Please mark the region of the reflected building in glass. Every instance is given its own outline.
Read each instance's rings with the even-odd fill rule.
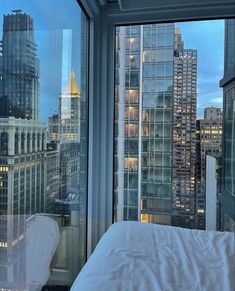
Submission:
[[[31,16],[24,13],[20,10],[15,10],[12,14],[4,16],[3,25],[1,68],[2,72],[0,78],[1,82],[0,103],[0,216],[0,253],[1,274],[0,279],[1,287],[7,288],[14,288],[17,286],[23,290],[25,271],[25,258],[23,252],[26,243],[24,223],[26,217],[39,212],[45,212],[47,200],[46,196],[46,125],[38,120],[39,110],[39,64],[34,36],[33,20]]]
[[[79,166],[80,160],[79,161],[80,132],[80,108],[81,96],[80,91],[76,82],[75,75],[73,71],[72,71],[68,85],[63,93],[59,96],[59,116],[58,120],[59,138],[60,162],[60,198],[64,198],[70,193],[79,193]]]
[[[59,156],[58,161],[59,191],[54,191],[54,197],[52,191],[48,197],[49,205],[52,213],[57,214],[53,217],[58,223],[61,235],[59,243],[51,265],[52,272],[47,285],[53,285],[60,284],[65,285],[69,282],[73,281],[81,267],[82,248],[85,241],[80,241],[81,231],[83,224],[83,217],[80,209],[80,185],[79,181],[80,175],[80,111],[81,95],[75,78],[75,74],[72,70],[68,84],[64,91],[59,96],[59,105],[58,110],[59,114],[52,115],[49,119],[49,132],[50,144],[47,146],[54,148],[52,152],[48,151],[48,155],[53,154],[48,162],[48,171],[50,166],[49,161],[56,163],[57,151]],[[57,180],[54,175],[54,184],[51,175],[50,184],[54,187]],[[55,167],[50,170],[55,171]],[[47,182],[49,187],[49,179]]]
[[[48,138],[50,142],[54,142],[58,143],[59,141],[59,117],[57,113],[53,114],[50,118],[49,116],[48,124],[49,128]]]
[[[114,182],[115,204],[115,220],[137,220],[154,223],[183,225],[184,221],[179,220],[180,213],[176,205],[184,205],[183,220],[186,213],[190,224],[190,216],[194,215],[195,184],[194,179],[194,171],[189,164],[193,164],[195,157],[196,119],[196,68],[197,58],[196,51],[184,49],[179,30],[175,30],[175,24],[155,24],[151,25],[118,27],[116,35],[116,59],[115,142]],[[181,146],[181,151],[187,155],[186,161],[181,154],[174,158],[179,145],[176,141],[176,134]],[[185,139],[185,144],[181,143],[180,138]],[[185,114],[179,112],[179,108],[183,113],[185,109]],[[189,167],[191,172],[186,172]],[[180,181],[175,179],[180,176]],[[187,90],[184,95],[185,87]]]
[[[59,100],[59,139],[60,143],[76,141],[74,142],[80,142],[80,100],[81,96],[80,91],[77,85],[74,72],[72,71],[68,85],[64,92],[60,95]]]
[[[24,13],[20,10],[15,10],[14,14],[4,15],[3,24],[2,51],[2,71],[5,73],[1,75],[2,81],[2,91],[0,97],[0,117],[8,117],[12,116],[18,118],[38,120],[39,114],[39,61],[37,57],[37,47],[34,40],[34,26],[32,17]]]

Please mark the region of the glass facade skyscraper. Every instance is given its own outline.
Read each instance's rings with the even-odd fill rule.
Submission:
[[[0,94],[0,117],[7,117],[12,116],[18,118],[38,120],[39,114],[39,61],[37,57],[37,47],[34,40],[34,26],[32,17],[24,13],[20,10],[16,10],[13,15],[5,15],[3,23],[2,54],[1,58],[2,60],[2,72],[4,72],[1,77]]]
[[[118,110],[118,116],[119,120],[115,122],[116,130],[116,138],[115,142],[116,146],[116,171],[115,175],[116,187],[115,191],[117,200],[116,209],[117,220],[136,220],[138,217],[138,186],[139,184],[138,179],[139,175],[138,174],[140,126],[139,118],[140,114],[139,108],[140,92],[140,60],[141,56],[140,47],[141,26],[133,26],[128,28],[124,27],[119,27],[116,36],[116,42],[117,46],[116,57],[117,64],[116,69],[116,110]]]
[[[0,279],[1,285],[11,289],[17,285],[24,290],[24,285],[20,281],[25,273],[25,269],[26,255],[23,251],[26,244],[25,233],[25,221],[26,217],[39,212],[45,212],[47,203],[46,190],[46,125],[38,120],[39,109],[38,104],[39,100],[39,62],[36,56],[36,46],[34,42],[34,35],[33,20],[31,16],[27,15],[18,9],[9,15],[4,16],[2,46],[2,67],[0,101],[0,216],[0,231],[1,241],[7,246],[0,255],[1,273]]]
[[[183,225],[180,220],[180,213],[177,207],[179,204],[181,212],[185,210],[183,220],[186,220],[185,216],[187,212],[189,228],[191,226],[190,219],[194,214],[195,200],[195,186],[193,164],[195,157],[196,123],[196,72],[197,58],[196,51],[183,49],[183,44],[179,31],[175,29],[175,24],[159,24],[123,27],[118,27],[116,35],[116,97],[115,110],[116,114],[115,121],[115,185],[114,189],[115,197],[115,220],[138,220],[146,222]],[[184,160],[182,165],[175,157],[177,146],[176,142],[177,126],[179,122],[182,135],[179,140],[188,159]],[[179,113],[179,109],[191,118],[176,122],[178,117],[185,115]],[[181,173],[182,180],[176,180],[180,171],[185,171],[186,176]],[[184,136],[185,144],[180,140]],[[173,88],[176,83],[177,90]],[[190,168],[189,174],[186,167]],[[182,179],[185,183],[183,188]]]

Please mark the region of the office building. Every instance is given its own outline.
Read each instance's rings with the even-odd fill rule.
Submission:
[[[59,99],[59,139],[60,143],[69,142],[80,142],[80,98],[81,96],[80,91],[77,85],[74,72],[72,71],[68,85],[63,93],[60,94]]]
[[[197,152],[196,175],[196,193],[197,197],[196,202],[196,216],[197,218],[196,227],[200,229],[205,229],[206,199],[206,155],[218,154],[222,152],[222,112],[221,108],[208,107],[204,109],[204,119],[197,120]]]
[[[2,79],[2,84],[0,87],[0,117],[4,117],[4,118],[12,116],[17,118],[38,120],[39,114],[39,61],[37,57],[37,47],[34,38],[34,26],[32,17],[24,13],[20,10],[16,10],[11,15],[4,15],[3,24],[2,49],[2,57],[1,55],[2,63],[2,72],[4,72],[1,77]]]
[[[82,218],[80,203],[81,192],[80,191],[80,152],[81,102],[81,95],[76,81],[74,72],[72,71],[67,87],[59,97],[59,106],[58,110],[59,114],[53,114],[49,119],[49,135],[50,143],[47,145],[53,149],[46,154],[50,154],[51,168],[51,174],[46,183],[50,181],[55,193],[50,191],[49,202],[49,206],[53,213],[53,217],[57,222],[59,226],[61,235],[60,240],[51,267],[52,271],[49,279],[48,284],[65,284],[73,279],[81,266],[81,261],[84,261],[84,252],[82,248],[84,244],[84,237],[80,238],[82,235],[81,230],[84,225]],[[66,280],[61,274],[62,269],[66,276]],[[59,167],[53,168],[52,164],[56,164]],[[52,173],[58,169],[56,176]],[[55,178],[59,176],[59,181]]]
[[[69,193],[79,193],[79,182],[80,146],[80,110],[81,96],[80,91],[76,82],[75,74],[72,70],[68,84],[64,92],[60,94],[59,99],[59,112],[58,116],[54,115],[49,119],[50,129],[50,134],[51,140],[57,141],[58,145],[58,149],[60,153],[60,184],[59,197],[65,199]],[[58,135],[56,134],[58,129]]]
[[[15,119],[14,117],[0,118],[0,138],[1,142],[0,149],[0,212],[1,216],[0,220],[1,226],[1,242],[7,244],[6,252],[0,255],[1,271],[3,275],[0,280],[1,286],[10,287],[19,286],[17,280],[22,281],[23,265],[24,259],[21,255],[21,249],[25,243],[25,234],[24,223],[22,217],[26,217],[39,212],[45,212],[46,206],[46,185],[45,181],[46,157],[46,129],[45,124],[37,121],[31,121],[24,119]],[[6,260],[14,254],[11,261]]]
[[[1,166],[8,169],[7,174],[13,176],[7,180],[12,186],[8,184],[7,191],[7,196],[12,197],[15,195],[13,202],[1,207],[6,209],[11,213],[25,214],[26,213],[33,213],[45,207],[44,194],[44,158],[46,150],[46,127],[44,123],[37,121],[38,117],[38,67],[39,63],[36,57],[36,46],[34,42],[33,19],[21,11],[17,10],[11,14],[4,17],[3,31],[2,52],[3,69],[4,73],[2,76],[2,98],[8,98],[8,102],[3,103],[10,105],[4,109],[1,107],[2,112],[0,121],[1,139]],[[16,176],[20,185],[13,184]],[[26,191],[27,188],[33,190],[33,194]],[[34,77],[29,74],[29,68]],[[24,199],[20,195],[27,195]],[[29,205],[29,197],[31,197]]]
[[[172,165],[173,173],[172,179],[173,187],[173,210],[172,225],[193,228],[195,227],[195,171],[196,149],[196,115],[197,93],[197,51],[192,49],[184,49],[184,45],[182,41],[179,29],[176,29],[175,34],[175,45],[174,70],[174,90],[173,123],[173,161]]]
[[[60,181],[59,198],[63,198],[62,199],[66,198],[69,193],[79,193],[79,161],[80,163],[79,154],[80,151],[79,146],[79,142],[69,142],[67,143],[63,143],[59,145],[60,159]]]
[[[117,220],[137,220],[170,224],[171,218],[172,197],[169,191],[172,187],[171,178],[172,173],[171,164],[171,157],[172,139],[171,130],[173,87],[174,30],[174,24],[164,24],[162,25],[148,25],[142,26],[120,27],[117,33],[117,55],[116,84],[116,104],[118,113],[116,127],[116,166],[115,170],[116,214]]]
[[[49,213],[55,213],[54,205],[55,201],[55,199],[59,199],[59,188],[60,178],[59,174],[60,160],[60,152],[58,148],[58,144],[54,142],[50,142],[52,143],[47,143],[46,162],[46,212]]]
[[[29,214],[37,212],[44,211],[45,207],[45,186],[44,175],[46,148],[46,131],[45,124],[40,122],[17,119],[13,117],[1,118],[0,121],[1,148],[0,149],[1,163],[0,163],[2,186],[0,190],[2,200],[0,207],[2,214]]]
[[[114,176],[115,188],[115,215],[117,220],[140,220],[144,222],[171,224],[193,227],[194,220],[195,196],[194,168],[193,163],[195,158],[196,120],[196,76],[197,56],[195,50],[184,49],[183,44],[179,30],[175,30],[175,24],[155,24],[150,25],[123,27],[117,28],[116,39],[116,89],[115,158],[115,172]],[[175,157],[179,149],[179,143],[188,159],[183,160],[183,155]],[[181,214],[187,214],[187,219],[181,220]],[[182,182],[176,178],[180,174],[182,178]],[[185,139],[185,144],[181,143],[180,139]],[[181,205],[180,211],[176,205]],[[174,123],[172,127],[172,119],[174,119]]]
[[[224,73],[223,79],[221,80],[220,84],[223,89],[223,96],[224,94],[223,103],[223,145],[222,168],[222,192],[219,198],[221,205],[222,217],[223,229],[230,231],[235,231],[235,37],[234,39],[235,31],[235,19],[230,19],[225,21],[225,50]]]
[[[223,119],[222,118],[222,111],[220,107],[215,107],[211,106],[213,107],[208,107],[204,108],[204,119],[219,120]]]
[[[1,272],[0,285],[6,288],[13,288],[20,285],[23,291],[24,262],[26,258],[20,255],[21,251],[25,244],[25,237],[24,220],[32,214],[40,212],[45,212],[47,199],[46,194],[46,125],[38,121],[39,109],[39,62],[36,55],[36,45],[34,41],[34,34],[33,21],[32,17],[19,10],[15,10],[11,15],[4,16],[3,28],[0,77],[0,151],[0,199],[1,229],[1,242],[7,246],[5,250],[1,255]],[[18,280],[22,280],[20,284]]]
[[[48,135],[48,140],[51,142],[57,142],[58,144],[59,140],[59,119],[58,114],[54,113],[56,114],[54,114],[50,117],[49,118],[48,123],[49,131]]]

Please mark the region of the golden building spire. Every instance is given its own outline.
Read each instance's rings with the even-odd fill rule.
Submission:
[[[63,93],[63,95],[71,95],[71,97],[75,97],[80,98],[80,91],[76,82],[75,75],[74,71],[72,70],[70,77],[70,79],[68,85]]]

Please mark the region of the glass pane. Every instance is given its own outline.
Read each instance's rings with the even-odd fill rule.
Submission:
[[[16,1],[2,0],[0,8],[0,38],[1,42],[0,57],[0,287],[6,290],[41,290],[43,285],[62,286],[70,287],[86,260],[87,143],[87,130],[88,126],[87,111],[88,98],[87,91],[87,56],[88,21],[76,0],[60,1]]]
[[[234,208],[235,172],[235,136],[234,132],[235,124],[234,114],[235,110],[234,60],[235,44],[234,38],[235,26],[235,20],[203,21],[144,25],[140,25],[132,41],[135,39],[135,58],[139,53],[140,66],[133,71],[131,63],[126,63],[125,67],[119,66],[116,70],[116,75],[121,77],[115,85],[116,91],[115,101],[117,106],[124,106],[126,117],[124,121],[122,114],[124,110],[115,111],[116,128],[115,133],[115,189],[114,220],[136,220],[190,228],[214,230],[235,230]],[[129,56],[129,47],[123,44],[130,42],[130,36],[131,26],[118,27],[117,34],[122,50],[117,47],[116,52],[120,57]],[[124,96],[133,89],[139,92],[135,104],[135,110]],[[130,187],[136,190],[132,192],[131,204],[129,204]],[[128,145],[135,144],[135,151]],[[126,82],[121,78],[126,73]],[[216,41],[217,47],[215,54],[214,47]],[[131,180],[129,175],[135,173]]]

